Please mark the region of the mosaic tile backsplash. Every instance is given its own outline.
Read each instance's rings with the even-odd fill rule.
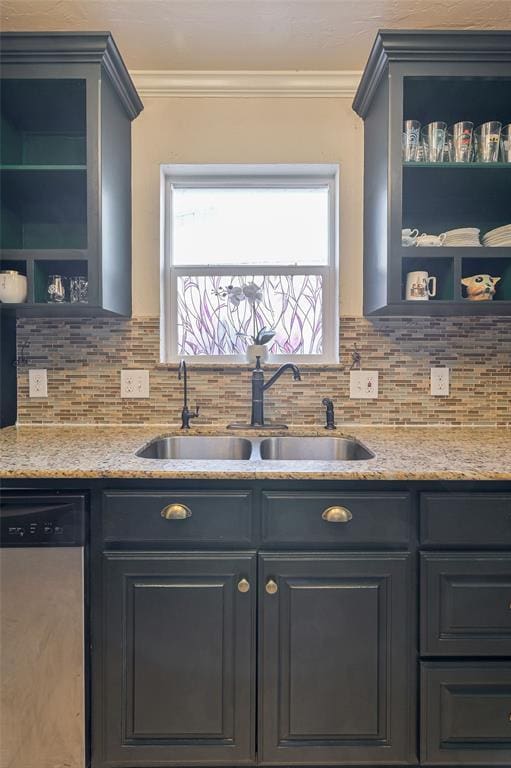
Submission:
[[[335,400],[337,424],[350,423],[405,425],[420,424],[511,425],[511,318],[399,318],[371,319],[343,317],[340,323],[341,365],[302,367],[302,382],[294,382],[285,375],[266,394],[266,418],[294,424],[323,424],[322,397],[329,396]],[[175,366],[159,366],[159,321],[158,317],[128,319],[18,320],[18,345],[28,342],[25,351],[31,367],[48,368],[48,399],[28,399],[28,366],[20,367],[18,379],[18,423],[172,424],[178,423],[183,396]],[[196,367],[192,358],[189,368],[190,405],[201,405],[200,423],[206,424],[248,420],[250,415],[250,372],[248,366],[222,366]],[[349,376],[350,352],[356,346],[362,357],[362,368],[379,370],[379,398],[375,400],[349,400]],[[120,368],[144,368],[150,370],[150,399],[120,399]],[[429,395],[429,369],[433,366],[451,367],[451,395],[445,399]]]

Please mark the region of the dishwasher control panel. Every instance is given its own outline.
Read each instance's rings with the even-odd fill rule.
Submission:
[[[85,495],[33,496],[22,494],[2,494],[0,501],[0,546],[82,546],[84,542]]]

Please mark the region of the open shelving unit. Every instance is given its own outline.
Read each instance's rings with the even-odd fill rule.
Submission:
[[[403,162],[401,146],[403,120],[416,119],[423,125],[439,120],[451,125],[461,120],[470,120],[476,126],[493,119],[505,125],[511,122],[511,32],[413,31],[380,32],[355,97],[354,108],[365,120],[364,302],[365,315],[458,315],[511,314],[511,247],[402,247],[401,230],[408,227],[434,236],[455,228],[478,227],[483,235],[490,230],[511,223],[511,163]],[[407,301],[405,297],[406,276],[409,271],[426,271],[437,278],[437,296],[427,301]],[[479,273],[501,277],[493,301],[472,302],[467,298],[461,280]]]
[[[108,33],[4,33],[1,37],[0,130],[0,269],[15,269],[28,277],[28,300],[20,305],[0,304],[1,311],[40,316],[92,315],[111,314],[129,315],[131,311],[131,122],[143,108],[113,40]],[[51,275],[61,275],[68,289],[70,276],[83,277],[89,282],[87,303],[70,303],[69,290],[63,303],[53,303],[48,292],[48,281]]]
[[[83,275],[88,276],[86,109],[86,79],[62,79],[18,78],[3,78],[1,93],[0,188],[1,210],[0,244],[1,252],[0,269],[15,269],[28,277],[27,307],[48,304],[47,281],[50,274],[75,275],[79,266]]]

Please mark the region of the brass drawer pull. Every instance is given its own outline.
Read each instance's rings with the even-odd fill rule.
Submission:
[[[322,514],[322,519],[330,523],[346,523],[352,520],[353,516],[350,510],[344,507],[340,506],[333,506],[324,510]]]
[[[269,579],[266,583],[266,591],[269,595],[273,595],[277,593],[278,591],[278,585],[273,579]]]
[[[250,589],[250,584],[248,580],[244,578],[242,578],[238,583],[238,591],[241,593],[247,593]]]
[[[167,520],[182,520],[191,517],[192,513],[191,509],[185,505],[176,503],[177,504],[171,504],[165,507],[161,511],[161,517]]]

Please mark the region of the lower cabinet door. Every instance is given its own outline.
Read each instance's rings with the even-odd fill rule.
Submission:
[[[492,766],[511,766],[511,663],[507,662],[433,662],[421,664],[421,765],[428,766],[446,765],[487,767]]]
[[[255,640],[256,560],[251,554],[135,553],[106,553],[103,563],[102,649],[94,677],[96,688],[93,693],[93,766],[164,766],[199,762],[206,763],[237,764],[250,762],[254,759]]]
[[[416,764],[415,661],[415,620],[413,601],[415,587],[408,556],[404,554],[311,554],[305,555],[260,555],[259,582],[261,613],[260,619],[259,720],[258,739],[259,761],[265,764],[312,764],[365,765]]]

